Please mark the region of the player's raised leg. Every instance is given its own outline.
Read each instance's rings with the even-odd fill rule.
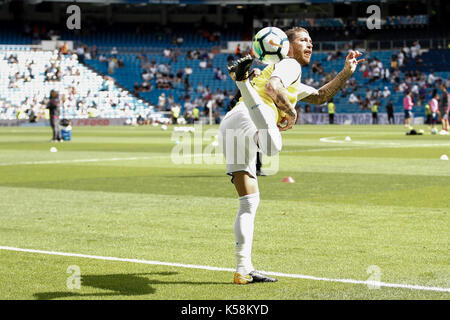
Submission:
[[[258,130],[258,144],[263,153],[269,156],[275,155],[281,151],[282,147],[282,138],[276,123],[276,115],[274,109],[266,105],[251,84],[249,80],[250,75],[249,71],[253,61],[252,56],[248,55],[233,63],[228,69],[231,77],[236,83],[241,93],[243,101],[249,110],[250,117]]]

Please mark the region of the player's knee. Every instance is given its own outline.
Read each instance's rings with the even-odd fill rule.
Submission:
[[[273,156],[277,154],[281,151],[282,147],[282,141],[281,136],[278,131],[278,129],[274,130],[270,130],[261,132],[258,133],[258,142],[262,152],[266,155],[269,156]]]
[[[270,143],[268,143],[265,149],[266,150],[261,150],[268,156],[274,156],[278,154],[282,149],[282,144],[281,140],[275,139],[271,139]]]

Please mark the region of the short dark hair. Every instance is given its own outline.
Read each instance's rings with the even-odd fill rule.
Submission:
[[[291,42],[296,38],[297,34],[297,33],[301,32],[305,32],[309,34],[308,30],[302,27],[294,27],[285,31],[285,33],[287,36],[290,42]]]

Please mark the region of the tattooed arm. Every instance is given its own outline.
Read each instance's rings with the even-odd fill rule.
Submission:
[[[278,108],[286,113],[287,124],[283,127],[278,127],[280,131],[285,131],[292,128],[296,122],[297,118],[297,113],[295,108],[295,104],[291,103],[288,97],[288,92],[281,81],[279,77],[271,77],[268,82],[266,86],[267,93],[272,99]]]
[[[283,111],[287,114],[292,117],[296,116],[295,105],[291,103],[288,97],[288,92],[281,81],[279,77],[271,77],[266,85],[266,89],[268,94],[272,99],[277,107]]]
[[[341,71],[335,78],[324,85],[320,88],[316,94],[312,94],[302,99],[302,101],[313,104],[320,105],[328,101],[345,85],[346,81],[350,78],[352,74],[345,73],[344,71]]]
[[[358,60],[356,59],[363,54],[357,51],[350,51],[346,58],[344,69],[332,80],[320,88],[317,93],[312,94],[300,100],[310,103],[319,105],[324,103],[328,101],[344,86],[346,82],[353,74],[356,69],[357,65],[365,59]]]

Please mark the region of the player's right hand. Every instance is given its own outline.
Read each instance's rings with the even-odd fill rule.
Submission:
[[[283,126],[277,125],[279,129],[279,131],[285,131],[290,129],[295,125],[297,118],[297,113],[294,109],[294,114],[293,116],[286,114],[286,115],[280,123],[282,123],[286,122],[286,125]]]

